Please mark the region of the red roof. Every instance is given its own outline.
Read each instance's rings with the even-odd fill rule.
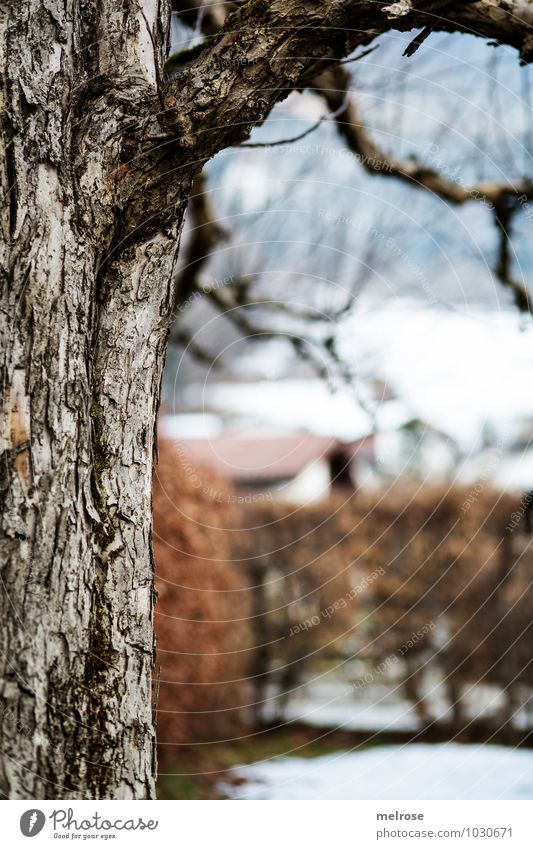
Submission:
[[[306,432],[273,437],[247,436],[236,434],[226,434],[210,439],[184,439],[177,442],[179,448],[193,463],[211,468],[235,481],[261,481],[290,479],[296,476],[314,461],[324,458],[328,459],[331,455],[340,450],[355,452],[356,448],[366,440],[348,444],[341,442],[337,438],[319,436]]]

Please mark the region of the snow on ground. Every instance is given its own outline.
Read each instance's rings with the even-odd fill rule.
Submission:
[[[374,682],[360,690],[350,687],[347,679],[334,670],[309,680],[294,693],[285,709],[284,716],[285,721],[303,722],[314,727],[346,730],[383,732],[396,731],[417,731],[420,727],[420,721],[411,703],[406,700],[401,682],[406,673],[402,672],[396,680],[383,676],[379,682]],[[463,694],[463,708],[471,721],[488,720],[495,718],[502,705],[503,692],[495,686],[476,684]],[[449,698],[440,675],[428,670],[424,676],[423,689],[426,706],[435,722],[448,721],[450,709]],[[531,728],[531,716],[522,708],[516,711],[513,726],[524,730]],[[274,719],[267,706],[263,718],[267,721]]]
[[[454,742],[436,745],[410,744],[399,746],[381,746],[360,751],[344,752],[317,758],[282,757],[237,768],[232,773],[232,777],[243,783],[233,784],[226,782],[220,786],[220,791],[233,798],[282,800],[297,799],[491,799],[533,799],[533,752],[489,745],[461,745]]]
[[[362,731],[373,731],[378,732],[383,729],[390,731],[417,731],[420,727],[420,721],[411,705],[399,700],[385,699],[379,704],[363,703],[358,704],[354,703],[350,704],[346,701],[338,701],[322,704],[316,702],[302,700],[289,705],[285,712],[285,718],[290,721],[301,722],[315,727]]]
[[[440,745],[412,744],[366,748],[312,759],[285,756],[237,768],[231,773],[236,785],[228,781],[219,789],[232,798],[249,799],[533,799],[533,752],[492,745],[462,745],[454,742]],[[374,684],[354,694],[338,674],[329,674],[307,683],[289,703],[283,718],[325,728],[384,731],[418,730],[420,721],[393,682]],[[500,694],[496,688],[478,686],[465,706],[468,716],[478,719],[488,715],[498,706]],[[435,718],[444,719],[448,708],[437,679],[428,682],[427,705]]]
[[[311,679],[293,695],[285,709],[284,717],[285,721],[295,721],[322,728],[336,728],[345,730],[370,731],[416,731],[420,726],[420,722],[413,709],[402,697],[401,689],[394,694],[392,684],[388,686],[375,685],[356,692],[349,686],[349,682],[334,672]],[[265,720],[271,719],[266,712]]]

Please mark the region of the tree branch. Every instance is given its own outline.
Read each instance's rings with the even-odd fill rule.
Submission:
[[[173,173],[196,174],[206,161],[218,151],[247,139],[253,127],[265,119],[274,105],[294,90],[309,87],[320,93],[334,114],[341,135],[369,172],[389,175],[421,187],[455,205],[477,200],[496,210],[497,223],[509,197],[533,198],[533,184],[523,179],[514,183],[485,182],[466,187],[415,160],[401,161],[387,155],[372,141],[352,102],[338,115],[350,79],[338,62],[360,46],[366,46],[379,35],[392,29],[407,31],[417,28],[422,30],[413,47],[430,31],[467,32],[516,47],[524,63],[533,59],[533,32],[530,24],[531,4],[525,0],[483,0],[451,3],[443,0],[419,0],[416,9],[409,0],[405,0],[382,6],[374,0],[313,0],[303,8],[298,0],[249,0],[227,16],[221,29],[215,29],[224,17],[222,3],[215,4],[216,20],[204,14],[200,25],[211,36],[180,72],[166,83],[164,125],[173,138]],[[510,276],[509,263],[500,262],[498,275],[502,283],[513,290],[518,304],[526,304],[523,288]],[[196,16],[199,5],[198,0],[188,0],[183,6]],[[506,247],[500,242],[500,255]]]
[[[529,179],[504,182],[486,181],[469,185],[448,178],[442,172],[428,167],[414,158],[400,160],[388,155],[373,141],[351,98],[343,111],[335,119],[339,133],[366,171],[395,178],[427,191],[447,202],[458,205],[473,201],[485,204],[493,213],[500,237],[496,275],[501,284],[512,291],[516,306],[522,311],[533,313],[533,307],[527,287],[514,278],[511,271],[510,230],[513,216],[520,209],[520,203],[533,197],[533,184]],[[343,67],[336,67],[325,72],[315,79],[311,87],[324,99],[329,109],[333,110],[346,102],[346,94],[350,86],[350,79]]]
[[[366,171],[396,178],[419,188],[423,188],[442,199],[455,205],[459,205],[472,201],[484,203],[491,208],[501,204],[504,198],[524,196],[528,199],[533,197],[533,183],[530,179],[504,182],[488,181],[467,185],[447,177],[438,170],[429,167],[412,156],[405,160],[396,159],[384,152],[372,139],[362,119],[352,97],[347,106],[336,119],[337,129],[350,151],[355,154]],[[350,87],[350,77],[342,67],[336,67],[318,76],[310,87],[323,98],[329,109],[333,111],[344,102]]]
[[[373,0],[315,0],[303,6],[299,0],[250,0],[228,17],[223,27],[212,37],[194,60],[167,84],[165,124],[174,135],[184,155],[201,164],[221,149],[247,139],[253,126],[266,118],[273,106],[291,91],[306,85],[320,72],[351,53],[356,47],[367,45],[379,35],[392,29],[408,31],[414,28],[431,26],[435,30],[468,32],[517,47],[523,62],[533,58],[533,36],[529,22],[530,4],[524,0],[480,0],[474,3],[457,2],[451,5],[443,0],[419,0],[417,8],[406,2],[383,6]]]
[[[500,283],[511,291],[517,308],[523,311],[533,315],[533,306],[530,294],[525,284],[515,279],[512,274],[511,233],[513,218],[519,207],[518,200],[503,196],[495,207],[494,214],[495,223],[499,234],[499,245],[495,272]]]
[[[194,180],[187,210],[187,214],[190,218],[191,228],[189,235],[189,241],[184,250],[184,262],[178,274],[176,279],[180,302],[184,302],[195,290],[200,291],[199,280],[199,275],[217,246],[228,237],[226,230],[216,221],[209,197],[206,191],[204,174],[199,174]]]

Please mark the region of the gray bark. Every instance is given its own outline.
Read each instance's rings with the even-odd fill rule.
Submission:
[[[419,3],[416,13],[406,1],[382,9],[376,2],[253,0],[234,14],[201,55],[162,91],[161,70],[169,10],[167,0],[30,0],[12,3],[0,11],[1,69],[1,179],[5,202],[1,211],[1,373],[0,448],[1,546],[0,703],[1,747],[0,792],[11,798],[146,798],[154,795],[154,729],[151,704],[153,578],[150,493],[159,387],[169,324],[177,295],[172,275],[180,227],[191,181],[208,158],[225,146],[241,141],[293,87],[302,85],[335,59],[393,26],[405,29],[435,21],[440,28],[470,29],[473,20],[482,34],[502,38],[529,56],[529,27],[523,13],[528,4],[483,0],[476,4]],[[448,18],[434,18],[442,7]]]
[[[3,16],[3,181],[2,327],[2,604],[1,651],[2,793],[13,798],[145,798],[153,795],[155,764],[151,695],[153,587],[150,489],[156,412],[166,335],[173,307],[172,270],[186,185],[177,181],[168,230],[149,218],[150,189],[139,168],[135,178],[145,184],[141,209],[134,209],[133,179],[123,173],[131,156],[124,128],[154,113],[155,72],[152,45],[135,4],[93,3],[94,19],[77,21],[74,6],[36,2],[13,5],[9,18]],[[142,167],[153,167],[153,157],[146,155]]]

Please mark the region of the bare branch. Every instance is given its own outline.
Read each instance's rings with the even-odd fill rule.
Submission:
[[[167,82],[165,101],[165,127],[176,138],[176,170],[189,168],[193,174],[219,149],[244,142],[253,127],[264,120],[276,102],[295,89],[311,87],[321,95],[336,118],[338,131],[369,173],[389,175],[426,190],[457,206],[475,200],[494,208],[499,223],[508,198],[533,198],[533,183],[529,180],[501,182],[488,181],[465,187],[415,159],[401,160],[388,155],[373,142],[352,101],[343,106],[350,80],[338,61],[392,28],[405,31],[421,27],[421,31],[411,46],[412,51],[430,31],[468,32],[516,47],[525,63],[533,58],[533,33],[530,23],[530,4],[524,0],[479,0],[475,2],[450,3],[443,0],[419,0],[416,7],[407,0],[384,6],[368,0],[323,0],[309,9],[292,0],[253,0],[238,7],[177,76]],[[498,278],[515,293],[517,304],[526,305],[523,289],[510,275],[508,260],[508,237],[501,236]],[[188,0],[188,7],[196,23],[200,0]],[[200,20],[203,31],[217,26],[214,21],[207,25],[207,10]],[[307,129],[299,139],[317,127]],[[218,13],[225,6],[217,4]]]
[[[246,140],[253,126],[265,119],[274,105],[292,91],[306,85],[322,70],[350,54],[359,46],[367,46],[379,35],[393,28],[408,31],[414,28],[431,26],[435,30],[467,32],[494,39],[518,48],[523,61],[529,61],[533,55],[533,36],[529,22],[530,4],[524,0],[481,0],[475,3],[458,2],[451,5],[443,0],[419,0],[416,8],[406,3],[401,15],[391,17],[392,7],[384,7],[372,0],[329,0],[303,5],[297,0],[251,0],[230,15],[218,33],[209,39],[197,57],[174,78],[167,83],[165,125],[174,135],[185,156],[190,156],[200,168],[207,159],[223,148]]]
[[[510,289],[517,307],[522,311],[533,315],[533,306],[530,294],[525,284],[515,279],[512,274],[511,230],[514,216],[518,209],[518,204],[509,202],[509,198],[504,198],[495,206],[494,215],[495,222],[499,235],[499,244],[497,262],[495,271],[498,279],[503,286]]]
[[[432,26],[427,26],[423,29],[422,29],[410,43],[404,51],[402,55],[406,57],[410,57],[414,54],[433,31]]]
[[[194,360],[210,369],[216,367],[217,356],[211,354],[199,345],[185,329],[173,327],[169,341],[188,353]]]
[[[233,3],[228,0],[212,0],[207,4],[201,0],[173,0],[172,7],[173,13],[177,14],[182,21],[193,29],[198,29],[206,35],[212,35],[219,31],[228,15],[237,8],[238,3]]]
[[[459,205],[472,201],[476,201],[495,206],[501,203],[503,198],[523,196],[525,200],[533,197],[533,183],[530,179],[505,182],[486,181],[466,186],[447,177],[439,171],[429,167],[412,156],[404,160],[397,159],[384,152],[372,139],[358,111],[352,97],[347,106],[336,119],[338,132],[366,170],[370,173],[376,173],[397,178],[414,186],[428,191],[442,199],[455,205]],[[325,72],[316,78],[310,87],[322,97],[332,111],[345,101],[346,93],[350,87],[350,77],[343,68],[337,67]]]
[[[498,262],[495,271],[501,284],[512,291],[515,303],[521,311],[532,313],[531,299],[526,286],[513,278],[511,271],[510,232],[512,217],[519,210],[521,202],[533,198],[533,183],[529,180],[503,182],[487,181],[467,186],[448,178],[438,170],[428,168],[414,158],[400,160],[388,155],[373,141],[358,112],[352,98],[336,120],[339,133],[367,171],[393,177],[425,190],[447,202],[458,205],[473,201],[483,203],[492,210],[500,236]],[[346,94],[350,86],[350,78],[343,68],[337,67],[320,75],[313,83],[313,89],[322,96],[331,110],[346,102]]]
[[[300,134],[287,139],[276,140],[271,142],[253,143],[248,142],[238,145],[239,147],[246,148],[269,148],[293,143],[302,139],[309,135],[317,129],[327,117],[323,115],[320,119]]]
[[[205,179],[203,174],[199,174],[194,181],[187,211],[191,223],[190,240],[184,252],[184,263],[177,277],[177,289],[181,302],[185,301],[194,290],[199,290],[199,275],[218,244],[227,238],[228,234],[216,221],[205,186]]]
[[[320,342],[315,339],[300,334],[296,335],[288,331],[275,331],[266,329],[257,325],[250,321],[245,313],[245,309],[250,305],[245,302],[238,302],[233,292],[225,290],[224,293],[215,290],[208,292],[207,296],[212,302],[237,329],[247,337],[258,337],[262,339],[285,338],[290,342],[297,356],[310,364],[318,376],[327,382],[331,382],[331,367],[335,368],[340,381],[354,394],[355,399],[360,406],[370,417],[374,429],[376,425],[376,408],[372,408],[358,390],[356,376],[351,370],[337,351],[335,334],[331,333]],[[317,353],[318,346],[322,349],[326,356],[320,357]],[[345,312],[347,307],[343,307],[340,312]],[[332,319],[331,324],[336,324]]]

